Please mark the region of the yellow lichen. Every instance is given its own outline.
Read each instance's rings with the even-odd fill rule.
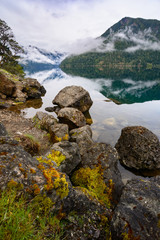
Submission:
[[[23,184],[19,183],[12,179],[7,183],[7,187],[10,188],[15,188],[19,190],[22,190],[23,188]]]
[[[47,158],[39,157],[36,159],[41,163],[45,163],[49,165],[50,166],[54,166],[54,161],[57,165],[58,166],[62,165],[60,164],[67,158],[59,151],[52,150],[50,154],[47,155]]]
[[[51,167],[48,169],[43,170],[44,177],[46,178],[47,182],[47,184],[43,187],[48,191],[49,191],[53,189],[53,187],[56,191],[57,195],[59,195],[61,199],[67,196],[69,191],[68,188],[68,184],[66,180],[65,175],[60,176],[62,175],[55,169],[56,168]]]
[[[33,185],[34,195],[38,195],[40,193],[40,189],[38,185],[36,184]]]
[[[111,206],[111,200],[113,187],[113,183],[111,179],[109,182],[109,185],[107,186],[104,181],[103,177],[103,173],[101,167],[99,166],[92,169],[88,167],[86,168],[81,168],[74,173],[72,177],[72,181],[74,185],[82,187],[88,189],[89,193],[98,200],[102,203],[109,207]]]
[[[12,179],[8,182],[7,186],[10,187],[15,187],[19,184],[17,182]]]
[[[36,172],[36,170],[32,168],[30,169],[30,173],[35,174]]]
[[[46,157],[50,160],[56,162],[57,166],[60,166],[61,164],[66,158],[63,154],[59,151],[52,150],[51,153]]]

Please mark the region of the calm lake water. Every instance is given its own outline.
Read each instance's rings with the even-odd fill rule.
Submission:
[[[42,98],[43,104],[38,110],[31,107],[22,111],[26,117],[33,117],[37,111],[45,111],[45,107],[53,106],[52,101],[59,91],[66,86],[75,85],[81,86],[89,92],[93,102],[93,104],[89,111],[93,121],[92,127],[93,133],[93,138],[95,141],[108,143],[114,146],[120,135],[121,129],[127,126],[132,126],[141,125],[149,129],[157,135],[160,140],[160,80],[134,81],[128,78],[119,80],[103,79],[90,79],[66,75],[58,67],[49,71],[43,71],[34,73],[29,76],[37,79],[45,88],[47,92],[43,99]],[[56,116],[53,112],[52,114]]]

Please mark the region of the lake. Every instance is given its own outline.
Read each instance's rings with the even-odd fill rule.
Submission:
[[[118,139],[121,133],[121,129],[127,126],[141,125],[147,128],[157,135],[160,140],[160,80],[133,80],[129,78],[120,80],[106,79],[90,79],[82,77],[67,75],[58,68],[53,69],[48,71],[35,72],[34,74],[30,74],[29,76],[37,79],[45,88],[47,92],[45,96],[42,99],[43,103],[41,107],[37,109],[31,107],[23,110],[24,117],[33,117],[37,111],[45,111],[46,106],[47,107],[53,106],[52,101],[59,91],[66,86],[75,85],[81,86],[89,92],[93,102],[93,104],[89,111],[93,121],[92,127],[93,133],[93,138],[95,141],[108,143],[114,146]],[[53,114],[56,116],[53,112],[49,114]]]

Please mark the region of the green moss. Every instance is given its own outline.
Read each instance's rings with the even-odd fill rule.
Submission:
[[[24,195],[19,193],[16,189],[9,189],[0,192],[0,239],[13,240],[42,240],[46,239],[53,240],[60,240],[63,234],[63,226],[61,220],[64,214],[60,213],[57,215],[53,215],[52,212],[54,205],[50,198],[45,195],[39,195],[31,200],[27,199]]]
[[[92,169],[88,167],[86,168],[81,168],[74,173],[72,177],[72,181],[75,186],[79,186],[88,190],[87,192],[93,197],[94,197],[109,208],[111,205],[111,199],[113,187],[113,183],[111,179],[109,182],[109,186],[106,185],[103,178],[103,173],[101,168],[100,166]]]

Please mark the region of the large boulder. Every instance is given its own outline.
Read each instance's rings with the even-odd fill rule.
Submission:
[[[92,101],[89,94],[86,90],[79,86],[68,86],[61,90],[56,96],[53,101],[53,104],[55,104],[59,106],[61,108],[67,107],[71,107],[79,109],[81,112],[85,112],[85,111],[89,110],[93,102]]]
[[[134,126],[130,127],[127,127],[123,129],[122,130],[121,135],[115,147],[119,153],[120,159],[121,164],[129,168],[132,168],[138,170],[153,170],[160,169],[160,143],[156,135],[144,127],[140,126]]]
[[[62,108],[58,113],[58,117],[60,122],[65,123],[69,126],[70,130],[71,129],[78,127],[81,127],[85,125],[86,125],[86,121],[84,116],[82,112],[74,108],[68,107],[64,107],[66,108]]]
[[[156,177],[151,180],[132,180],[128,182],[124,189],[119,203],[114,211],[114,212],[111,224],[112,238],[118,240],[129,239],[152,240],[150,239],[159,240],[160,238],[160,177]]]

